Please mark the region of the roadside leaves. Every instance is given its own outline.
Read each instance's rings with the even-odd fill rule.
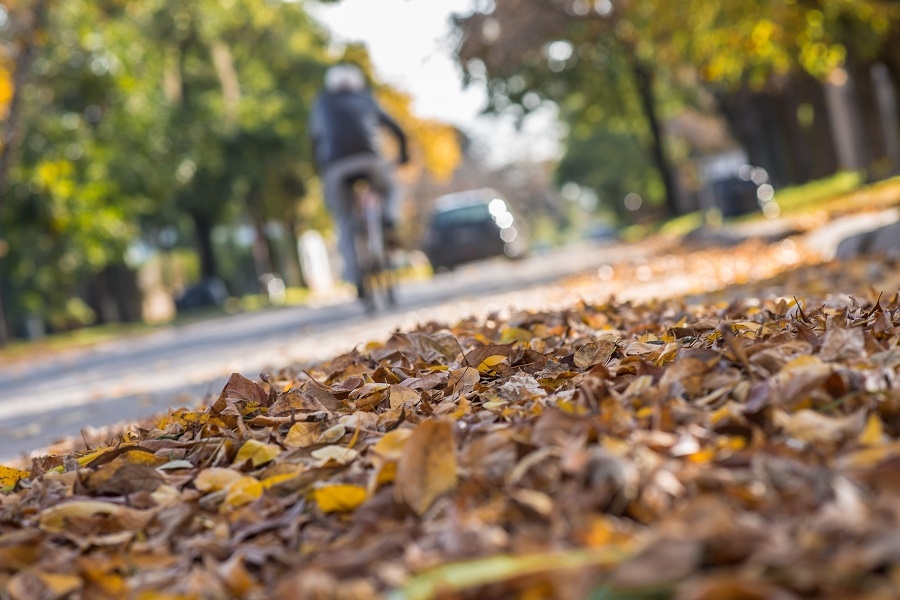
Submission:
[[[179,409],[65,456],[38,456],[28,465],[0,468],[0,597],[21,598],[490,598],[888,598],[896,596],[900,492],[900,301],[894,263],[820,264],[731,294],[642,302],[586,298],[553,310],[501,313],[449,323],[430,322],[321,362],[277,369],[255,381],[235,373],[206,410]],[[741,259],[726,252],[698,254],[695,267],[677,256],[644,266],[641,282],[655,273],[728,263],[732,274],[767,268],[777,251],[755,246]],[[613,287],[637,268],[623,263],[601,284]],[[886,293],[871,289],[876,278]]]

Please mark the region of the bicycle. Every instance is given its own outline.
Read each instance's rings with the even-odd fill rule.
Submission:
[[[361,277],[358,290],[368,313],[396,305],[395,287],[396,281],[396,274],[391,264],[390,254],[385,245],[382,214],[383,210],[381,198],[371,187],[367,178],[361,175],[349,177],[349,182],[354,192],[354,236],[356,253]]]

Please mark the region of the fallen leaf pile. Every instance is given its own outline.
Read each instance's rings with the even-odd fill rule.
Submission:
[[[730,301],[587,302],[548,312],[524,312],[452,324],[428,323],[302,370],[287,368],[253,380],[234,373],[216,401],[202,411],[182,409],[89,452],[37,458],[29,471],[0,466],[0,597],[18,600],[69,598],[650,598],[705,599],[894,598],[900,582],[900,301],[894,289],[842,296],[836,286],[851,277],[856,294],[876,267],[881,275],[897,267],[885,262],[822,266],[811,276],[783,280],[830,287],[821,297],[797,288],[774,295],[741,293]]]

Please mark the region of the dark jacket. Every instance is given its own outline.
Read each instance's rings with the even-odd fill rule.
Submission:
[[[406,136],[397,123],[383,111],[369,92],[339,91],[341,92],[323,92],[317,98],[312,108],[310,127],[318,169],[323,170],[335,161],[358,154],[378,154],[377,133],[379,126],[383,126],[392,132],[399,142],[399,162],[403,163],[407,161]]]

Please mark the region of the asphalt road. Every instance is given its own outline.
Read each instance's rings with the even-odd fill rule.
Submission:
[[[79,436],[82,430],[130,422],[181,406],[193,406],[218,394],[233,371],[254,379],[261,372],[333,357],[369,340],[384,340],[394,331],[432,320],[449,321],[495,308],[532,307],[537,290],[566,276],[595,269],[602,265],[642,259],[648,250],[639,246],[585,244],[514,262],[499,260],[468,266],[428,281],[401,285],[397,308],[369,317],[355,300],[318,307],[288,307],[247,314],[240,314],[167,329],[136,338],[125,339],[6,366],[0,366],[0,463],[41,449],[63,437]]]

